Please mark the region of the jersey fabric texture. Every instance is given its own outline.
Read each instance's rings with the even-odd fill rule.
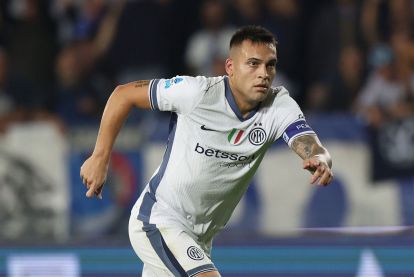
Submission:
[[[232,94],[227,76],[213,77],[202,77],[177,76],[171,79],[155,79],[150,82],[149,95],[152,110],[171,111],[171,118],[168,142],[162,162],[137,201],[132,216],[147,224],[158,226],[179,226],[197,241],[206,253],[210,254],[212,237],[225,226],[236,206],[245,192],[266,151],[274,141],[282,137],[290,147],[295,137],[305,134],[315,134],[305,120],[301,110],[283,86],[272,88],[267,98],[253,111],[248,116],[243,118]]]

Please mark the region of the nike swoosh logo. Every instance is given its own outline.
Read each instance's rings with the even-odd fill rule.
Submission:
[[[217,130],[210,129],[205,127],[205,125],[202,125],[201,128],[202,130],[209,131],[215,131]]]

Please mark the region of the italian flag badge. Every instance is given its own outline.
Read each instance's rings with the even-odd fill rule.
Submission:
[[[231,144],[236,145],[239,143],[244,132],[243,130],[238,130],[240,129],[233,128],[231,132],[230,132],[228,136],[228,140]]]

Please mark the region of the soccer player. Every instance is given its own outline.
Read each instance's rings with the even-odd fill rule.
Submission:
[[[149,81],[140,81],[118,86],[108,100],[102,119],[94,151],[82,166],[80,175],[87,189],[86,197],[100,196],[107,173],[110,154],[117,134],[132,107],[172,112],[168,142],[162,162],[141,194],[132,210],[129,225],[129,234],[132,246],[144,264],[143,276],[182,276],[215,277],[220,276],[210,257],[212,239],[225,225],[245,192],[266,151],[274,141],[281,137],[303,160],[303,167],[312,173],[310,182],[324,186],[329,184],[333,178],[330,155],[306,121],[302,111],[284,87],[270,87],[276,73],[277,55],[275,37],[267,30],[258,26],[247,26],[238,30],[231,39],[229,58],[225,61],[226,76],[214,77],[199,77],[179,76],[169,79],[156,79]]]

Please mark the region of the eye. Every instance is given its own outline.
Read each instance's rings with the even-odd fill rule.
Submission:
[[[259,63],[256,61],[248,61],[248,65],[251,66],[257,66]]]
[[[275,68],[276,67],[276,63],[272,63],[274,62],[267,64],[267,67],[270,68]]]

